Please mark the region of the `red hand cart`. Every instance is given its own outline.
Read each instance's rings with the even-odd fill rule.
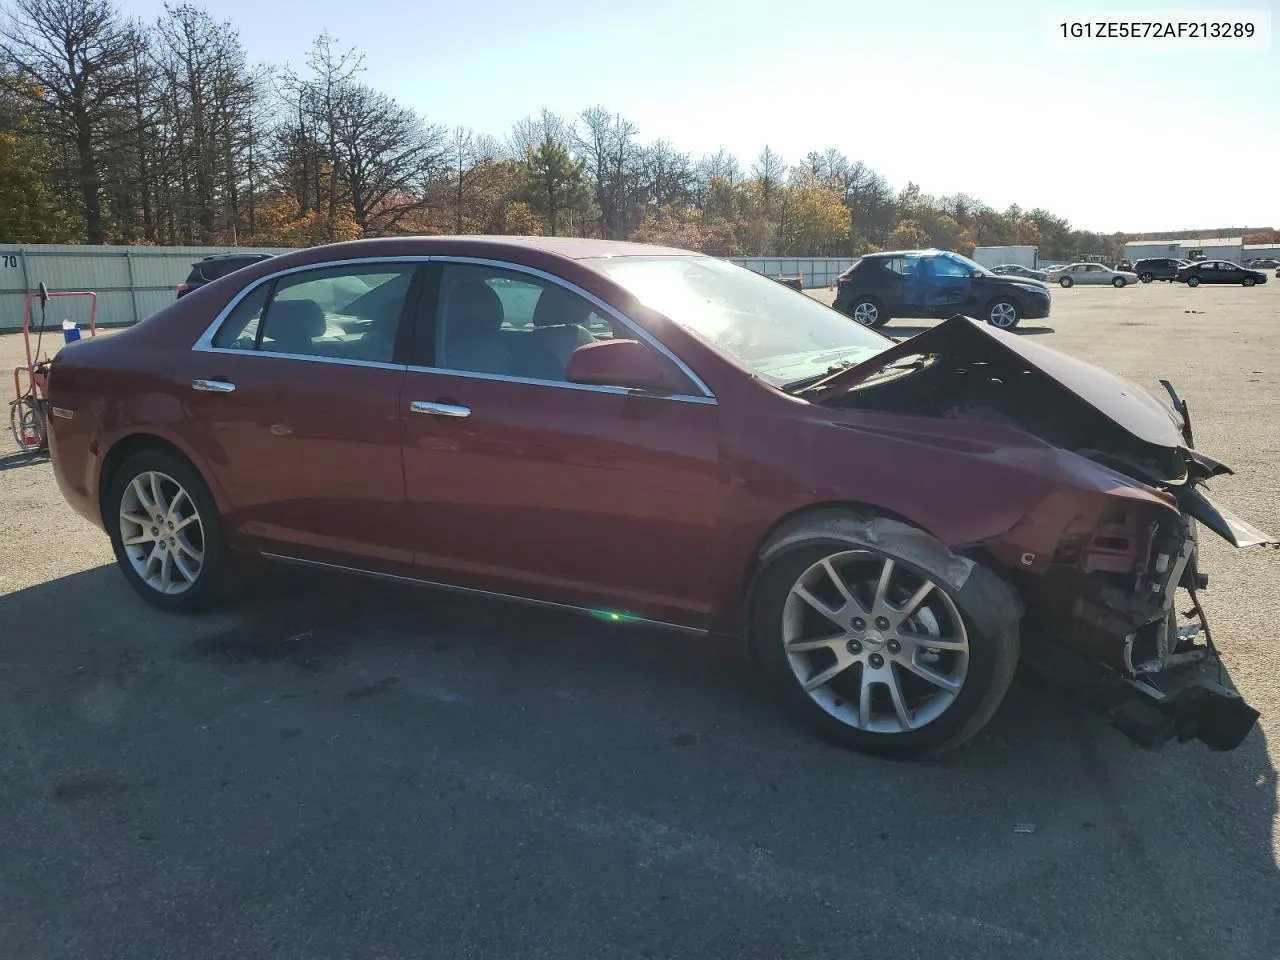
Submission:
[[[39,357],[45,325],[48,300],[52,298],[90,298],[89,335],[96,336],[96,294],[88,291],[48,291],[42,282],[37,293],[27,293],[25,300],[22,329],[24,340],[26,364],[13,369],[15,398],[11,403],[10,423],[14,438],[21,450],[34,454],[44,452],[48,447],[49,404],[47,391],[50,359]],[[35,299],[41,300],[41,319],[33,352],[31,338],[31,321],[32,305]],[[23,373],[27,376],[24,389]],[[57,334],[63,335],[60,327]]]

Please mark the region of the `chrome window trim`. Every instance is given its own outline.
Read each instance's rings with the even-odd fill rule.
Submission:
[[[194,352],[247,356],[251,355],[345,365],[441,374],[594,392],[647,396],[655,398],[715,405],[717,401],[714,394],[700,377],[659,340],[609,304],[582,288],[551,273],[521,264],[487,258],[443,255],[423,256],[410,255],[355,258],[319,262],[282,269],[259,278],[239,291],[215,317],[190,349]],[[641,340],[668,358],[701,391],[701,395],[675,394],[645,394],[629,388],[582,384],[441,368],[309,355],[288,354],[262,350],[240,350],[213,346],[214,336],[221,325],[244,298],[262,285],[296,273],[348,266],[429,262],[454,263],[492,267],[538,277],[562,287],[582,297],[631,331]]]

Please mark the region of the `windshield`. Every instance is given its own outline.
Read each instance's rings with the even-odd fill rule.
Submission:
[[[786,388],[795,387],[888,349],[894,343],[813,299],[771,279],[728,262],[708,257],[593,258],[584,261],[609,276],[646,306],[669,318],[772,384]]]

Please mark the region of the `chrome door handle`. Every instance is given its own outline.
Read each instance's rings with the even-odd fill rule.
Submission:
[[[422,401],[412,401],[410,405],[410,412],[440,416],[462,418],[469,416],[471,412],[469,407],[450,404]]]
[[[192,388],[197,391],[203,392],[220,393],[232,393],[236,388],[235,384],[221,380],[213,380],[197,379],[192,381]]]

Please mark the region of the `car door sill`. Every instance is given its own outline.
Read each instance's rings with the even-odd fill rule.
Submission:
[[[364,576],[456,593],[583,614],[611,622],[642,625],[691,635],[704,636],[708,633],[707,629],[647,618],[631,614],[509,594],[425,579],[273,553],[264,552],[259,555],[267,560]]]

